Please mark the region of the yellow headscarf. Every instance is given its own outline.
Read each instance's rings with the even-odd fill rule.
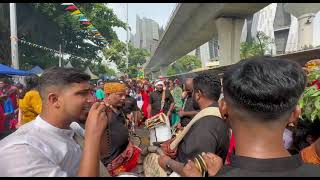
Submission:
[[[104,85],[104,89],[105,93],[109,94],[114,93],[121,92],[125,92],[126,88],[126,85],[121,83],[115,82],[111,82],[109,83],[105,83]]]

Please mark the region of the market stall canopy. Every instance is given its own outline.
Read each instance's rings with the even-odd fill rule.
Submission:
[[[35,68],[34,66],[31,70],[27,71],[38,75],[39,77],[43,72],[44,70],[40,67],[39,66],[35,66]]]
[[[27,71],[19,70],[15,69],[5,65],[1,64],[0,65],[0,74],[11,75],[25,76],[33,74],[33,73]]]
[[[88,66],[84,72],[90,76],[92,80],[93,79],[99,79],[98,76],[94,75],[89,68]]]
[[[73,68],[73,67],[70,61],[63,67],[68,68]]]

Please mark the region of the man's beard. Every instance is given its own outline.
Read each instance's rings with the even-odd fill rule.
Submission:
[[[199,103],[194,99],[196,98],[192,97],[192,101],[194,110],[200,110],[200,108]]]

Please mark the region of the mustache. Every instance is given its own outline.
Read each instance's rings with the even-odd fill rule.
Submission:
[[[81,108],[84,110],[88,110],[88,112],[91,108],[93,104],[87,104],[89,105],[85,105]]]

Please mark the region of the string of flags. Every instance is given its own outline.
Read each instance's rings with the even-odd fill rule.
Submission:
[[[102,43],[104,47],[106,47],[108,42],[107,41],[101,34],[93,25],[85,16],[75,4],[71,3],[63,3],[60,5],[65,6],[65,8],[64,10],[68,11],[72,14],[71,15],[78,17],[79,19],[80,24],[82,29],[87,32],[89,33],[89,35],[98,40]]]
[[[52,52],[59,54],[60,54],[60,51],[59,51],[52,49],[39,45],[33,43],[20,39],[18,39],[18,41],[24,44],[26,44],[32,47],[38,48],[41,49]],[[68,55],[73,58],[76,58],[88,61],[90,59],[88,59],[81,57],[66,53],[62,53]]]

